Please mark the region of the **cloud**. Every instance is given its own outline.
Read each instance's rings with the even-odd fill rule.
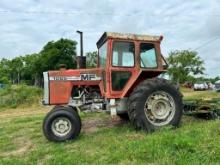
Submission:
[[[127,0],[120,1],[116,0],[99,0],[95,2],[90,0],[73,1],[67,0],[60,1],[60,0],[49,1],[41,0],[20,0],[18,4],[11,0],[0,0],[0,11],[11,11],[4,13],[0,12],[0,19],[1,23],[0,30],[0,58],[4,57],[11,58],[16,56],[40,51],[44,44],[51,40],[56,40],[62,37],[78,40],[78,36],[74,31],[79,30],[84,31],[85,42],[85,51],[91,51],[96,50],[96,42],[104,31],[110,31],[125,32],[147,34],[163,35],[164,39],[162,45],[162,52],[166,57],[171,50],[180,49],[194,49],[210,40],[220,36],[220,2],[217,0],[210,1],[204,0],[197,1],[185,0],[171,0],[165,3],[161,0],[141,0],[137,1]],[[220,54],[220,39],[198,49],[199,54],[205,61],[208,76],[213,76],[220,75],[220,68],[215,60],[219,60]]]

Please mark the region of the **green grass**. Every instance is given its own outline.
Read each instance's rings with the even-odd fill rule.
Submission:
[[[100,128],[97,132],[89,133],[83,133],[74,141],[63,143],[53,143],[46,140],[42,134],[41,126],[44,115],[38,115],[33,117],[21,117],[15,118],[6,122],[0,122],[0,130],[1,134],[0,139],[0,164],[147,164],[145,163],[154,164],[218,164],[220,161],[220,121],[207,121],[193,120],[188,117],[185,119],[180,128],[176,129],[166,128],[158,131],[152,134],[147,134],[144,132],[136,132],[130,124],[128,123],[111,128]],[[84,120],[88,119],[85,115]]]
[[[191,89],[185,88],[181,88],[181,92],[183,93],[184,97],[184,99],[203,99],[208,100],[214,98],[219,98],[220,100],[220,92],[217,92],[213,90],[201,91],[194,91]]]
[[[57,164],[138,164],[181,164],[195,164],[219,164],[220,160],[220,120],[210,121],[196,119],[184,116],[180,127],[176,129],[168,128],[168,127],[157,131],[151,134],[140,131],[137,132],[129,123],[121,124],[112,128],[104,127],[106,126],[100,127],[95,131],[88,133],[82,132],[76,140],[63,143],[58,143],[48,142],[42,134],[42,122],[45,115],[43,114],[38,114],[30,116],[4,117],[1,116],[1,111],[0,116],[0,164],[4,164],[8,165],[13,164],[44,164],[48,165]],[[109,116],[106,114],[96,113],[94,114],[82,114],[82,120],[87,121],[93,119],[97,119],[108,120]],[[213,97],[214,93],[205,92],[211,97]],[[198,98],[197,94],[190,93],[190,96],[195,94]]]
[[[0,89],[0,109],[7,108],[16,108],[20,106],[26,107],[29,106],[39,104],[41,99],[42,99],[42,89],[38,88],[38,87],[23,85],[14,85],[10,86],[10,85],[3,89]]]

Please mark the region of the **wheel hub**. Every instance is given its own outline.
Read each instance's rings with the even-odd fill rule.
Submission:
[[[160,119],[164,119],[169,115],[170,109],[168,103],[163,100],[159,100],[155,101],[151,104],[153,104],[152,107],[152,114],[156,117],[154,118]]]
[[[52,132],[57,136],[64,136],[68,134],[72,128],[72,127],[71,123],[69,119],[65,117],[59,117],[55,119],[52,123]]]
[[[173,98],[167,93],[162,91],[158,92],[156,92],[150,95],[147,100],[145,104],[145,112],[146,116],[150,122],[154,125],[158,126],[162,126],[168,124],[172,119],[174,115],[175,111],[175,106]]]

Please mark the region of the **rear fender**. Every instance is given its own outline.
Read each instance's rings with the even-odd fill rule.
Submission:
[[[122,95],[122,99],[124,97],[129,97],[130,94],[137,85],[138,87],[138,84],[147,79],[154,78],[155,78],[163,72],[164,71],[149,71],[145,70],[147,71],[141,70],[143,71],[140,71],[136,78],[136,79],[133,80],[132,83],[129,84],[129,86],[127,86]]]

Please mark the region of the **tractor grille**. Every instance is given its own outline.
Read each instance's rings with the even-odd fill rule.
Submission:
[[[44,80],[44,95],[42,103],[45,105],[48,105],[49,103],[49,79],[48,72],[44,72],[43,74]]]

